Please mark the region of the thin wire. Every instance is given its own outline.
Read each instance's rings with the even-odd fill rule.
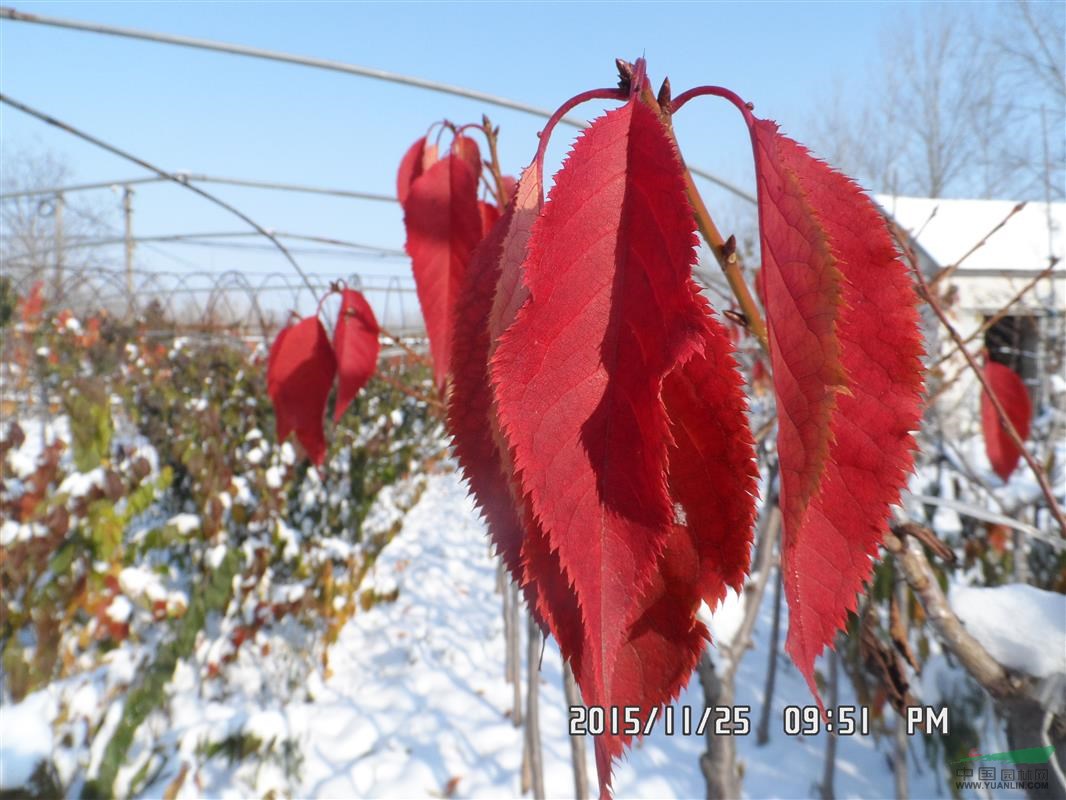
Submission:
[[[335,61],[210,40],[159,33],[142,30],[20,12],[12,8],[0,7],[0,19],[23,22],[155,42],[293,64],[366,77],[415,87],[465,98],[547,119],[552,116],[553,110],[466,88],[397,73]],[[689,172],[711,182],[753,204],[757,202],[753,195],[703,169],[688,164]],[[589,124],[580,118],[565,116],[559,122],[581,129]]]
[[[0,93],[0,102],[8,105],[120,157],[138,165],[197,194],[233,214],[251,226],[262,235],[269,239],[284,256],[304,281],[313,296],[317,301],[317,296],[306,275],[288,249],[270,232],[241,211],[225,201],[206,191],[182,180],[177,176],[53,117]]]
[[[213,183],[240,187],[325,195],[354,199],[360,199],[384,202],[397,202],[397,198],[391,195],[301,184],[295,184],[272,181],[224,177],[198,173],[176,172],[172,173],[184,182],[201,183]],[[77,192],[165,182],[166,179],[156,176],[141,176],[143,177],[29,189],[0,193],[0,200],[4,201],[21,198],[62,193],[67,194]]]

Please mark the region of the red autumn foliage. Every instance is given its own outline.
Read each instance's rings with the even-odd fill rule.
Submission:
[[[702,601],[715,606],[729,587],[740,590],[750,565],[757,471],[742,383],[733,351],[741,330],[720,324],[693,282],[696,236],[681,161],[665,118],[683,105],[682,99],[656,113],[647,103],[648,87],[640,61],[621,89],[589,92],[561,108],[558,117],[582,99],[615,97],[624,104],[599,119],[577,140],[544,204],[541,160],[550,127],[530,168],[489,191],[507,200],[502,210],[478,195],[482,163],[477,144],[457,128],[448,156],[419,140],[404,155],[396,182],[438,387],[445,395],[457,455],[498,551],[540,625],[557,639],[589,706],[638,706],[644,715],[676,696],[693,669],[708,633],[695,614]],[[842,627],[872,569],[872,559],[910,471],[923,387],[916,297],[882,219],[862,190],[766,122],[728,90],[708,86],[685,94],[725,96],[744,114],[754,145],[763,261],[755,287],[765,311],[769,355],[754,358],[756,392],[774,392],[777,407],[784,586],[791,614],[787,648],[815,695],[814,661]],[[630,738],[609,731],[596,739],[600,793],[609,792],[612,765]],[[999,470],[1005,446],[985,416],[990,458]]]
[[[480,163],[473,140],[457,135],[450,154],[427,167],[418,175],[413,168],[402,170],[397,183],[404,182],[406,170],[411,176],[408,192],[400,191],[407,234],[406,249],[411,258],[418,296],[425,322],[438,389],[443,393],[449,373],[450,331],[456,295],[472,253],[482,237],[483,225],[477,197]]]
[[[367,384],[375,369],[380,349],[379,328],[376,318],[363,293],[350,289],[343,289],[341,293],[342,300],[333,337],[333,348],[337,363],[338,387],[333,420],[338,421],[358,393]]]
[[[740,104],[751,133],[756,162],[763,263],[761,276],[779,424],[778,444],[781,472],[781,504],[784,522],[783,576],[790,613],[786,648],[818,698],[813,676],[815,658],[845,624],[867,579],[887,524],[890,506],[897,501],[913,465],[914,432],[919,426],[923,383],[919,358],[922,350],[914,291],[878,210],[855,183],[811,156],[804,147],[779,133],[774,123],[756,119]]]
[[[983,369],[984,377],[1022,440],[1028,439],[1032,414],[1032,402],[1025,384],[1017,373],[1005,365],[987,358]],[[981,401],[981,418],[987,456],[996,474],[1004,481],[1008,480],[1023,455],[1004,427],[989,396],[982,390]]]
[[[752,511],[753,448],[746,428],[739,379],[724,330],[710,318],[690,279],[695,255],[694,221],[684,193],[681,163],[658,118],[635,99],[597,121],[576,144],[553,188],[550,200],[534,224],[521,277],[529,294],[495,351],[491,373],[502,428],[514,452],[517,477],[536,517],[582,611],[580,657],[567,651],[587,704],[640,706],[646,712],[677,695],[702,649],[704,631],[694,618],[701,596],[718,597],[724,568],[734,581],[746,571]],[[706,463],[678,465],[690,469],[668,485],[671,424],[678,434],[677,450],[689,454],[712,445],[699,415],[720,401],[734,406],[724,428],[736,422],[740,456],[731,464],[732,453],[716,454],[727,467],[720,495],[728,498],[726,511],[706,504],[688,489]],[[735,568],[699,558],[718,530],[739,521],[740,556]],[[605,735],[596,741],[601,787],[609,783],[610,759],[620,755],[625,738]],[[688,526],[676,526],[674,501],[686,507]],[[673,379],[673,408],[664,403],[663,380]],[[694,383],[709,391],[705,397],[691,398]],[[560,612],[546,614],[550,625],[558,625]]]
[[[275,409],[278,442],[284,441],[293,431],[313,462],[320,465],[325,457],[326,443],[323,431],[323,417],[337,367],[336,359],[327,334],[319,318],[315,315],[283,329],[272,344],[268,360],[268,392]]]

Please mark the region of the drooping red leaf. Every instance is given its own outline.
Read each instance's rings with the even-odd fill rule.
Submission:
[[[478,207],[481,221],[482,231],[482,237],[487,236],[493,226],[500,217],[500,212],[496,205],[485,201],[478,201]]]
[[[640,708],[638,717],[642,728],[653,709],[675,700],[687,682],[709,637],[706,627],[697,618],[700,558],[694,547],[691,531],[682,525],[671,525],[663,542],[663,551],[630,621],[624,629],[624,642],[615,655],[613,695],[607,705],[619,707],[619,719],[625,707]],[[607,797],[613,760],[618,757],[633,736],[605,734],[595,737],[594,746],[601,798]],[[583,660],[574,669],[579,681],[586,672]],[[585,704],[594,704],[586,695]]]
[[[448,423],[459,463],[487,523],[490,537],[508,570],[517,581],[521,575],[521,551],[523,538],[523,524],[505,474],[497,441],[493,434],[494,414],[488,376],[489,340],[488,319],[500,270],[502,245],[509,231],[513,208],[509,208],[500,222],[474,252],[457,297],[454,312],[451,360],[453,380],[448,399]]]
[[[501,336],[513,322],[519,308],[528,297],[523,268],[534,223],[539,215],[543,204],[543,188],[537,166],[535,162],[524,170],[513,191],[512,215],[508,222],[508,232],[501,248],[500,270],[488,322],[490,346],[490,359],[495,353]]]
[[[1004,364],[988,359],[983,368],[984,376],[1010,421],[1023,441],[1029,436],[1032,413],[1032,402],[1024,382],[1016,372]],[[1022,455],[1021,451],[1006,431],[988,394],[982,390],[981,397],[981,418],[987,456],[995,472],[1002,480],[1007,481],[1015,469]]]
[[[668,580],[678,535],[667,472],[668,455],[674,443],[662,386],[665,378],[711,350],[706,365],[734,370],[708,404],[727,403],[740,384],[732,364],[718,358],[716,335],[728,350],[725,335],[711,324],[691,285],[691,269],[695,259],[694,221],[685,195],[680,160],[655,113],[632,101],[596,121],[575,145],[532,232],[525,263],[502,271],[488,329],[493,331],[521,306],[501,337],[490,367],[501,427],[514,458],[515,475],[545,538],[526,532],[527,570],[540,582],[539,570],[566,578],[580,607],[582,636],[580,647],[558,636],[564,656],[571,659],[586,704],[605,706],[634,704],[649,708],[669,700],[692,669],[704,635],[694,616],[702,593],[715,585],[710,566],[691,560],[684,562],[698,576],[691,581]],[[627,737],[603,736],[597,744],[601,792],[609,786],[611,758],[619,754]],[[702,438],[704,424],[689,416],[684,382],[703,378],[701,367],[693,367],[697,377],[678,378],[675,404],[680,422]],[[565,597],[542,596],[552,630],[570,624]],[[702,555],[694,540],[709,534],[693,526],[682,528],[687,549]],[[750,452],[734,483],[740,488],[753,468]],[[746,495],[748,527],[734,533],[750,542],[750,495]],[[668,606],[668,624],[654,615]],[[741,405],[727,424],[744,417]],[[692,503],[697,518],[706,507]],[[516,193],[522,198],[525,175]]]
[[[747,404],[727,329],[707,314],[702,350],[665,377],[662,393],[670,420],[673,443],[669,453],[669,484],[672,497],[683,508],[699,565],[694,586],[696,601],[703,599],[712,609],[722,600],[728,587],[739,592],[749,571],[757,485],[756,453],[746,414]]]
[[[339,420],[357,394],[367,383],[375,370],[380,349],[379,328],[376,318],[364,295],[355,289],[343,289],[342,300],[333,337],[333,348],[336,359],[339,379],[334,412],[334,422]]]
[[[479,148],[475,140],[460,134],[455,136],[451,145],[451,155],[463,159],[469,166],[476,180],[480,179],[483,167]]]
[[[435,145],[428,145],[424,136],[411,145],[401,161],[397,176],[397,196],[401,205],[405,203],[412,183],[430,166],[437,161],[437,149]]]
[[[509,202],[514,195],[517,187],[517,180],[512,175],[502,175],[502,182],[503,196],[506,202]]]
[[[887,525],[890,505],[895,504],[912,468],[913,432],[919,425],[922,388],[920,331],[913,288],[882,219],[873,204],[852,181],[811,156],[803,147],[779,133],[774,123],[757,119],[745,110],[755,150],[763,263],[759,283],[766,311],[774,389],[777,399],[783,523],[783,577],[791,616],[786,648],[818,698],[813,678],[814,661],[856,607],[856,596],[872,572],[872,561]]]
[[[459,286],[473,250],[482,237],[482,225],[477,196],[477,178],[466,159],[452,154],[436,162],[413,182],[404,204],[404,221],[407,235],[406,250],[411,257],[417,292],[427,331],[437,387],[443,392],[449,372],[450,330],[454,305]]]
[[[323,429],[323,418],[328,397],[336,372],[337,364],[328,336],[318,317],[314,316],[282,329],[276,338],[269,352],[267,376],[268,392],[274,406],[278,441],[283,442],[293,430],[314,464],[320,465],[325,458],[326,446]]]

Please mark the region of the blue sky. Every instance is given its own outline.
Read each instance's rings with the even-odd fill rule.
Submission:
[[[582,90],[614,83],[613,58],[646,55],[654,84],[669,73],[675,93],[696,84],[717,83],[734,89],[798,138],[836,82],[862,89],[857,77],[877,63],[883,28],[915,7],[900,3],[509,3],[15,3],[19,10],[226,41],[334,59],[457,84],[551,108]],[[501,155],[505,168],[515,173],[532,158],[541,119],[397,84],[232,56],[14,22],[0,22],[0,82],[5,93],[169,169],[393,193],[395,169],[405,148],[435,120],[476,121],[484,111],[502,127]],[[402,248],[401,214],[395,205],[215,187],[211,188],[269,228]],[[750,153],[740,117],[726,103],[709,99],[688,106],[676,122],[685,159],[739,184],[751,185]],[[111,180],[142,174],[138,169],[6,107],[0,110],[5,161],[24,151],[51,151],[68,163],[75,181]],[[244,225],[177,187],[156,186],[137,190],[135,226],[138,235],[241,229]],[[180,270],[180,263],[159,253],[161,249],[208,269],[285,269],[279,255],[173,247],[138,250],[138,266]],[[404,272],[402,262],[305,258],[305,267],[315,271]],[[727,221],[739,205],[709,188],[708,199]],[[551,161],[558,163],[573,132],[561,127],[552,142]],[[91,201],[117,209],[117,196],[102,191]]]

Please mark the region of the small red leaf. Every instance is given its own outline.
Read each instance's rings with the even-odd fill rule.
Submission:
[[[280,444],[293,431],[313,462],[320,465],[325,458],[326,446],[323,430],[323,416],[336,371],[336,360],[326,332],[316,315],[280,331],[269,352],[267,376],[268,392],[275,409],[277,437]]]
[[[407,236],[406,249],[411,257],[417,292],[427,331],[437,387],[443,392],[449,372],[450,332],[451,320],[458,289],[472,252],[482,237],[482,224],[477,197],[477,178],[464,158],[450,155],[433,165],[413,182],[404,204],[404,219]]]
[[[333,349],[336,357],[339,380],[334,412],[334,422],[338,421],[358,393],[367,383],[375,370],[380,348],[378,323],[364,295],[357,290],[343,289],[342,300],[333,337]]]
[[[983,369],[985,378],[1022,440],[1028,439],[1032,414],[1032,402],[1026,386],[1020,376],[1009,367],[988,358]],[[988,394],[982,390],[981,397],[981,417],[987,455],[995,473],[1006,482],[1015,469],[1023,453],[1007,433]]]
[[[482,164],[479,147],[473,139],[460,134],[454,137],[451,147],[451,155],[459,158],[465,161],[469,166],[476,180],[480,179],[482,171]]]
[[[872,561],[886,527],[891,504],[897,503],[912,467],[913,433],[919,426],[922,388],[920,331],[914,290],[879,212],[857,186],[778,132],[775,123],[756,119],[744,109],[755,151],[763,261],[759,281],[766,312],[772,371],[779,418],[778,449],[781,474],[781,504],[784,522],[783,576],[791,616],[786,648],[818,698],[813,678],[814,660],[846,622],[847,613],[856,607],[856,596],[872,572]]]
[[[397,178],[397,197],[402,206],[405,203],[412,183],[427,169],[437,161],[437,146],[427,144],[425,137],[422,137],[413,144],[404,155],[399,168]]]

